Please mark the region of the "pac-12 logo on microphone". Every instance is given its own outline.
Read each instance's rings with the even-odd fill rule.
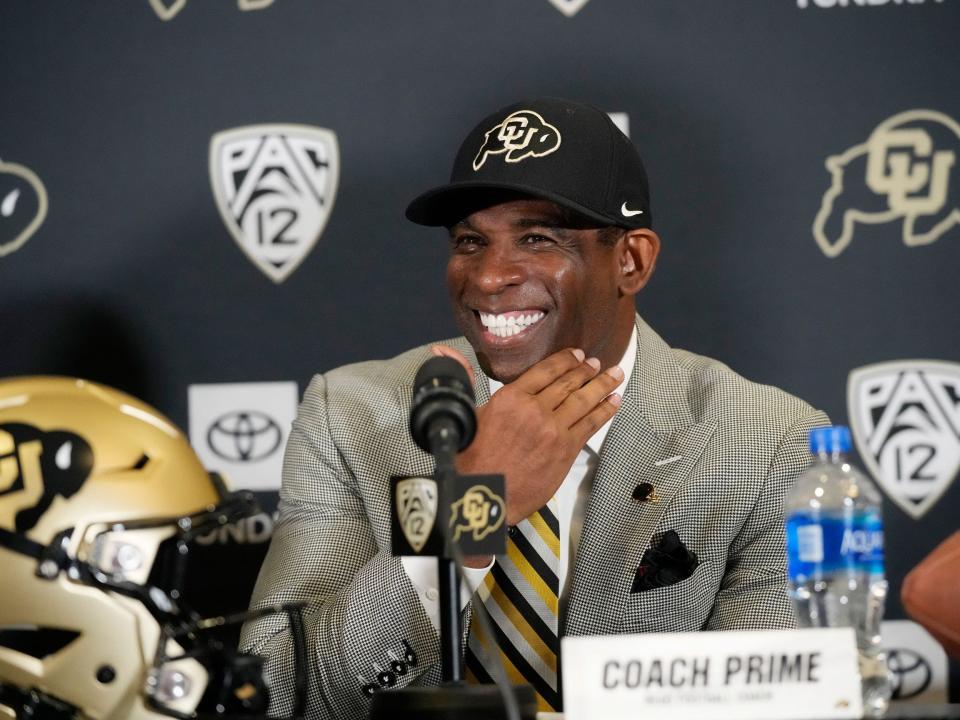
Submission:
[[[333,131],[319,127],[280,124],[248,126],[216,133],[210,143],[209,162],[211,181],[216,204],[229,231],[249,259],[274,282],[281,283],[297,268],[313,248],[327,224],[335,199],[339,175],[339,156],[337,138]]]
[[[960,364],[926,360],[907,360],[865,366],[851,372],[848,381],[848,411],[853,436],[862,459],[888,496],[909,515],[917,520],[930,509],[950,486],[960,468]]]
[[[408,543],[415,552],[420,552],[429,538],[435,523],[438,501],[436,481],[430,478],[412,477],[397,481],[395,498],[397,514],[402,532]]]
[[[831,186],[824,195],[813,225],[813,235],[822,252],[830,258],[836,257],[850,245],[858,225],[873,225],[900,222],[902,242],[909,247],[931,244],[960,222],[960,168],[957,161],[960,150],[960,125],[950,117],[932,110],[916,109],[897,114],[882,122],[871,134],[868,140],[826,160],[826,166],[831,175]]]

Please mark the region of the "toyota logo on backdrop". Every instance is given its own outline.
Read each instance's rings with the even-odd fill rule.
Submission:
[[[920,694],[929,687],[932,679],[932,669],[926,659],[915,651],[903,648],[888,649],[887,662],[893,683],[893,689],[892,700],[902,700],[914,697]]]
[[[254,410],[237,410],[221,415],[212,422],[206,433],[207,446],[220,458],[233,462],[255,462],[271,456],[281,445],[283,434],[278,423],[265,413]]]

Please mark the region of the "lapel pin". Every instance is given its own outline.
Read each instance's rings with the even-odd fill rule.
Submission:
[[[636,486],[632,494],[633,499],[639,502],[659,502],[659,498],[656,493],[654,486],[648,482],[643,482]]]

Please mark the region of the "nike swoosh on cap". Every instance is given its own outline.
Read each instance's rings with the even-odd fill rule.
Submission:
[[[625,201],[621,208],[621,212],[624,217],[630,217],[642,214],[644,210],[629,210]]]

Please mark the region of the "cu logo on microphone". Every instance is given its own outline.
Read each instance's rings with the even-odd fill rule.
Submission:
[[[279,447],[282,441],[282,431],[277,422],[264,413],[252,410],[239,410],[229,412],[215,419],[208,428],[206,435],[207,445],[214,454],[226,461],[248,463],[255,462],[271,456]]]
[[[930,665],[926,659],[915,651],[904,648],[888,649],[887,663],[892,677],[893,689],[892,700],[902,700],[914,697],[924,692],[931,684],[933,673]]]

